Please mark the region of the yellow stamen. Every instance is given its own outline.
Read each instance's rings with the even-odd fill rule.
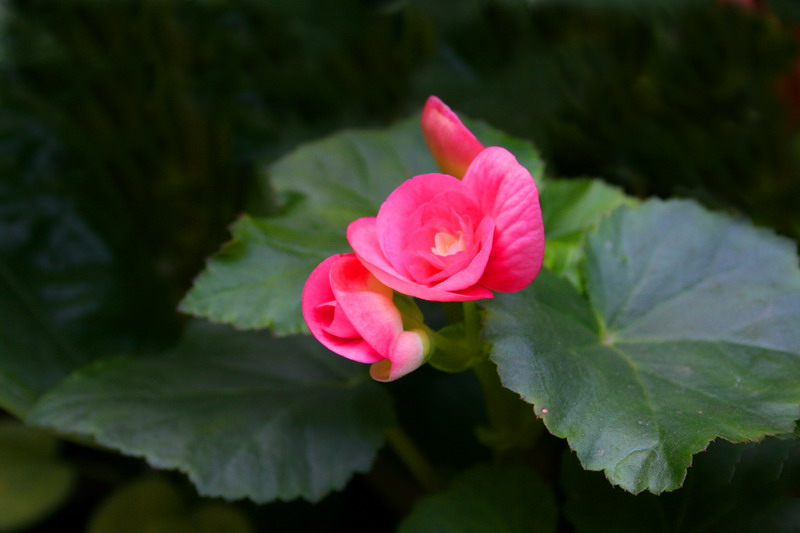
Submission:
[[[466,249],[463,231],[458,231],[457,236],[451,234],[446,232],[439,232],[435,234],[435,246],[431,248],[432,253],[439,256],[448,256],[453,255]]]

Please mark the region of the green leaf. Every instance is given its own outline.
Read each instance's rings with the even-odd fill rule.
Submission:
[[[581,270],[584,256],[583,245],[587,231],[596,226],[603,216],[611,212],[621,205],[633,205],[635,200],[626,196],[622,191],[599,180],[578,179],[572,180],[551,180],[547,181],[540,194],[540,199],[547,243],[544,263],[545,267],[567,278],[578,288],[582,288]]]
[[[117,490],[103,502],[92,517],[88,529],[88,533],[217,533],[223,531],[227,533],[249,533],[253,531],[244,515],[233,506],[220,503],[204,503],[192,506],[176,487],[160,476],[149,476],[135,480]]]
[[[333,489],[341,489],[353,473],[368,470],[383,439],[383,430],[394,422],[390,401],[385,391],[367,378],[363,367],[328,352],[312,339],[303,337],[275,340],[266,334],[234,332],[228,327],[193,324],[181,346],[172,354],[158,359],[106,359],[68,378],[36,404],[29,420],[68,433],[93,437],[98,442],[127,454],[144,457],[154,467],[178,469],[187,473],[202,494],[234,499],[246,497],[258,502],[301,497],[316,501]]]
[[[556,503],[552,490],[532,471],[524,467],[498,466],[481,466],[465,472],[455,479],[448,490],[422,500],[400,526],[400,533],[507,533],[547,533],[556,531]]]
[[[658,496],[647,494],[634,496],[609,486],[598,474],[582,470],[572,455],[566,456],[561,469],[563,488],[568,497],[564,511],[579,533],[622,533],[646,531],[656,533],[714,531],[736,533],[767,531],[778,533],[796,532],[800,517],[800,502],[792,493],[800,479],[800,440],[769,439],[756,444],[733,444],[722,441],[713,443],[706,452],[698,455],[687,476],[684,489]]]
[[[61,505],[70,493],[75,481],[75,471],[57,457],[57,443],[55,439],[42,432],[11,421],[2,421],[0,425],[0,527],[2,531],[20,528],[33,524]]]
[[[548,239],[563,240],[583,234],[589,229],[597,225],[601,217],[611,212],[621,205],[633,205],[635,200],[626,196],[622,190],[597,179],[549,179],[541,192],[542,215]]]
[[[532,404],[552,433],[567,438],[585,468],[604,471],[611,482],[633,492],[671,490],[680,486],[693,456],[717,436],[732,441],[760,440],[764,435],[791,432],[800,413],[800,275],[793,243],[737,220],[706,211],[693,203],[650,201],[637,208],[621,208],[605,219],[587,241],[586,271],[588,302],[568,283],[545,271],[527,290],[487,300],[486,332],[503,384]]]
[[[233,226],[233,240],[212,258],[179,307],[182,311],[218,322],[229,323],[245,329],[270,327],[277,336],[307,331],[300,310],[300,299],[304,283],[315,266],[331,254],[351,251],[345,237],[347,225],[356,218],[376,215],[383,201],[399,184],[415,175],[438,171],[422,138],[418,118],[414,117],[384,130],[372,131],[346,131],[306,145],[287,155],[272,165],[266,172],[279,196],[293,200],[283,218],[261,219],[244,216]],[[537,153],[530,143],[512,138],[480,122],[470,123],[483,143],[507,145],[537,178],[544,167]]]
[[[233,240],[227,244],[209,261],[206,269],[195,281],[194,286],[181,303],[180,310],[218,322],[235,324],[239,328],[249,329],[270,327],[276,335],[307,332],[301,311],[301,293],[306,280],[313,269],[328,256],[349,250],[344,233],[334,233],[314,219],[258,219],[244,215],[233,227]]]

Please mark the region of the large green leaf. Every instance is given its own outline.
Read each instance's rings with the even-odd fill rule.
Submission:
[[[496,466],[480,466],[464,473],[454,480],[450,488],[446,491],[423,500],[404,521],[399,529],[400,533],[547,533],[556,531],[556,503],[552,490],[529,469],[522,467]]]
[[[345,236],[347,225],[356,218],[376,215],[381,204],[400,183],[415,175],[438,171],[423,140],[416,116],[382,131],[346,131],[303,146],[273,164],[266,172],[279,196],[286,200],[287,214],[280,218],[260,219],[244,216],[233,227],[233,240],[212,258],[181,305],[181,310],[213,321],[233,324],[242,329],[270,327],[278,335],[302,332],[305,328],[300,309],[300,297],[304,283],[314,267],[329,255],[349,251]],[[508,136],[480,122],[470,122],[470,127],[485,144],[507,146],[538,180],[544,166],[532,144]]]
[[[301,312],[300,297],[304,283],[313,269],[329,255],[349,251],[344,233],[331,233],[329,229],[309,219],[260,219],[244,216],[233,226],[233,240],[227,244],[208,263],[207,269],[196,280],[193,288],[181,303],[182,311],[206,317],[216,322],[231,323],[240,328],[258,328],[271,327],[275,334],[288,334],[306,331]]]
[[[335,356],[307,337],[276,340],[266,334],[234,332],[230,327],[193,325],[186,339],[173,354],[157,359],[107,359],[73,375],[44,396],[30,414],[30,421],[68,433],[92,437],[101,444],[143,458],[158,468],[175,468],[187,473],[202,494],[233,498],[250,498],[259,502],[300,497],[316,501],[332,490],[342,488],[353,473],[367,470],[383,440],[382,431],[392,423],[393,414],[387,393],[367,378],[363,367]]]
[[[637,208],[621,208],[608,217],[588,239],[586,270],[588,301],[568,283],[545,271],[527,290],[487,301],[486,334],[504,384],[532,404],[552,433],[566,438],[587,470],[604,470],[610,481],[632,492],[672,490],[680,486],[693,456],[716,437],[742,442],[793,430],[800,408],[800,271],[793,243],[737,220],[706,211],[693,203],[650,201]]]
[[[658,496],[647,494],[634,496],[609,486],[600,475],[582,470],[573,456],[566,457],[561,471],[564,489],[568,499],[564,511],[579,533],[631,533],[636,532],[669,533],[679,531],[683,533],[708,532],[748,533],[758,531],[781,533],[797,532],[800,521],[800,501],[794,494],[800,480],[800,440],[768,439],[760,443],[732,444],[722,441],[714,442],[706,452],[698,455],[687,476],[685,487],[675,492]]]

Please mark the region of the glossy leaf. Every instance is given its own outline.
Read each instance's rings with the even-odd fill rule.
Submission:
[[[225,245],[208,263],[206,270],[196,279],[193,287],[181,304],[180,310],[218,322],[229,323],[247,329],[271,327],[274,333],[282,335],[307,331],[300,308],[300,297],[304,284],[312,270],[328,256],[349,250],[344,233],[337,234],[312,219],[260,219],[244,216],[233,226],[233,240]]]
[[[553,491],[530,470],[524,467],[496,466],[483,466],[475,468],[460,475],[445,492],[431,496],[421,501],[399,528],[400,533],[503,533],[551,533],[556,531],[556,505]]]
[[[565,457],[562,468],[562,482],[567,498],[565,513],[579,533],[629,533],[647,531],[655,533],[715,531],[737,533],[764,531],[779,533],[795,532],[800,519],[800,501],[793,493],[800,482],[800,440],[768,439],[760,443],[733,444],[722,441],[713,443],[706,452],[697,455],[683,489],[658,496],[647,494],[633,496],[610,486],[600,475],[582,470],[573,456]]]
[[[31,421],[65,432],[94,438],[98,443],[147,460],[153,467],[178,469],[187,473],[202,494],[234,499],[247,497],[259,502],[300,497],[316,501],[332,490],[340,489],[354,473],[368,470],[383,439],[382,432],[393,420],[388,395],[365,375],[365,368],[335,356],[307,337],[276,340],[265,334],[235,332],[226,327],[194,324],[181,346],[169,356],[156,359],[107,359],[69,378],[42,398],[31,413]]]
[[[300,297],[304,283],[315,266],[331,254],[350,251],[345,236],[347,225],[358,217],[375,215],[385,199],[399,184],[415,175],[437,171],[422,137],[418,118],[414,117],[385,130],[371,131],[346,131],[306,145],[280,159],[266,171],[279,197],[292,200],[284,217],[269,219],[243,217],[233,226],[233,240],[212,258],[180,306],[182,311],[217,322],[228,323],[244,329],[271,327],[275,334],[282,335],[307,331],[300,312]],[[537,152],[529,143],[512,138],[479,122],[469,123],[484,144],[507,146],[535,177],[540,177],[543,167]]]
[[[680,486],[693,456],[717,436],[732,441],[744,441],[792,431],[800,412],[800,274],[793,243],[725,216],[711,213],[692,203],[650,201],[637,208],[621,208],[605,219],[587,241],[586,273],[588,301],[568,283],[544,272],[527,290],[487,301],[486,332],[503,384],[532,404],[552,433],[567,438],[585,468],[604,471],[611,482],[633,492],[671,490]]]
[[[0,531],[15,529],[30,525],[43,518],[63,503],[70,493],[75,481],[75,471],[68,465],[60,460],[57,455],[57,441],[52,437],[39,431],[8,420],[0,423]]]

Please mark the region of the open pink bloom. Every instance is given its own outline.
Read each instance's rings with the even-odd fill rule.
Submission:
[[[372,364],[370,371],[372,378],[380,381],[392,381],[414,370],[422,365],[430,348],[429,336],[421,329],[404,332],[402,315],[393,302],[393,291],[370,274],[353,254],[342,254],[330,257],[317,266],[306,282],[302,296],[302,309],[305,320],[313,336],[333,352],[355,361]]]
[[[530,173],[504,148],[490,147],[481,151],[471,164],[462,180],[443,174],[428,174],[415,177],[401,184],[382,205],[377,216],[357,219],[348,226],[347,238],[356,255],[376,278],[398,292],[427,300],[444,301],[465,301],[493,297],[492,291],[515,292],[527,286],[539,272],[544,254],[544,232],[536,185]]]
[[[430,96],[423,109],[421,120],[421,128],[428,147],[439,168],[445,173],[459,178],[463,177],[469,165],[484,147],[470,131],[463,124],[454,112],[436,96]]]

